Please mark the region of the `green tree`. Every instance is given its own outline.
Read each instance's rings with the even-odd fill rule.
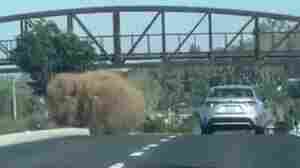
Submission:
[[[151,78],[146,78],[144,84],[145,85],[144,89],[145,105],[145,112],[148,114],[152,113],[153,111],[157,110],[158,105],[160,100],[160,96],[162,91],[159,83],[158,80],[154,80]]]
[[[290,126],[297,115],[298,114],[290,114],[290,111],[293,106],[296,106],[295,101],[291,99],[288,95],[287,82],[288,77],[288,73],[284,65],[280,66],[270,66],[258,63],[252,66],[253,68],[248,71],[241,70],[239,74],[246,72],[246,76],[252,74],[250,78],[252,83],[256,85],[257,93],[261,96],[267,99],[266,105],[269,109],[274,115],[275,121],[277,123],[282,123],[286,124]],[[260,24],[261,36],[260,34],[261,49],[266,51],[270,50],[274,47],[279,47],[274,45],[284,36],[284,34],[275,32],[285,32],[289,30],[290,26],[287,22],[283,21],[278,21],[270,19],[264,19]],[[296,48],[297,42],[292,37],[288,38],[282,46],[279,46],[281,50],[287,50]],[[248,39],[244,47],[249,48],[254,48],[254,43],[253,39]],[[233,49],[237,49],[242,48],[239,46],[234,46]],[[281,87],[280,92],[277,88]],[[266,32],[273,32],[271,33],[264,33]]]
[[[199,66],[191,66],[191,65],[183,67],[176,67],[169,64],[165,64],[160,67],[156,69],[149,70],[150,78],[159,84],[160,90],[161,91],[158,100],[157,109],[164,111],[170,109],[176,112],[177,110],[177,105],[184,103],[188,105],[192,103],[191,96],[192,92],[198,92],[198,94],[203,95],[206,93],[207,87],[207,83],[206,78],[208,73],[202,73],[204,69]],[[196,54],[201,51],[200,46],[194,43],[189,47],[189,52]]]
[[[47,83],[51,76],[54,74],[62,72],[79,72],[84,70],[94,62],[96,58],[96,53],[94,49],[88,42],[79,40],[79,37],[74,34],[70,33],[62,32],[54,22],[44,20],[40,19],[41,20],[34,21],[32,27],[29,31],[19,35],[17,39],[17,46],[14,51],[13,59],[15,60],[17,65],[24,71],[30,74],[32,79],[36,81],[35,85],[33,87],[37,94],[45,94]]]
[[[181,68],[176,67],[172,67],[172,65],[168,65],[166,64],[157,69],[150,70],[150,77],[154,80],[158,82],[161,88],[160,96],[158,105],[158,109],[162,110],[166,110],[171,109],[175,111],[176,111],[175,106],[175,105],[179,103],[185,99],[184,86],[182,82],[183,72]]]

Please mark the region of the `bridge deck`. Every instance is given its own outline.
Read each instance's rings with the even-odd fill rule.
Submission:
[[[214,64],[220,65],[233,64],[252,64],[260,61],[266,64],[272,64],[276,65],[291,64],[300,63],[300,51],[285,51],[263,52],[261,53],[262,57],[260,58],[255,57],[251,51],[247,51],[245,52],[216,52],[208,53],[210,52],[192,53],[179,53],[175,55],[172,53],[167,53],[167,56],[165,57],[160,53],[147,53],[149,54],[137,53],[133,54],[130,56],[123,56],[124,60],[124,63],[118,64],[114,63],[110,60],[104,57],[99,56],[98,62],[95,63],[93,68],[104,68],[139,67],[152,67],[158,66],[162,63],[168,63],[176,65],[207,64],[205,65]],[[0,64],[3,68],[0,68],[0,73],[11,72],[17,72],[21,70],[13,65],[15,63],[6,59],[2,59],[4,60],[0,60]]]

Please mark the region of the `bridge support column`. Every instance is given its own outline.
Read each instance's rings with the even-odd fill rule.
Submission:
[[[215,59],[213,55],[212,56],[213,48],[213,39],[212,32],[213,34],[212,25],[212,15],[210,12],[208,15],[208,34],[209,38],[208,36],[209,44],[209,58],[212,64],[213,63],[215,62]]]
[[[259,19],[257,16],[254,21],[254,32],[255,44],[254,53],[257,60],[260,59],[260,32],[259,23]]]
[[[20,33],[22,37],[26,31],[27,33],[28,31],[28,24],[26,20],[20,20]]]
[[[24,20],[20,20],[20,35],[23,36],[24,32]]]
[[[68,15],[67,18],[67,32],[69,33],[73,33],[74,32],[74,28],[73,19],[72,15]]]
[[[114,12],[113,13],[113,38],[114,52],[113,61],[117,63],[123,62],[122,61],[121,50],[121,46],[120,29],[120,12],[118,11]]]
[[[162,40],[161,38],[162,42],[162,55],[164,59],[166,56],[166,26],[165,17],[165,13],[163,10],[161,13],[161,26]]]

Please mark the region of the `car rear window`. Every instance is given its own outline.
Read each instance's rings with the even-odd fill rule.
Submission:
[[[216,88],[212,90],[211,90],[209,94],[209,97],[217,97],[221,98],[222,97],[227,98],[244,97],[253,97],[254,95],[253,96],[253,91],[251,89],[237,88]]]

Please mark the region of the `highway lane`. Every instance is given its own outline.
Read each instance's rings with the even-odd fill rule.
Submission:
[[[162,167],[163,168],[187,168],[191,167],[204,168],[284,168],[282,167],[291,168],[300,168],[300,140],[298,137],[285,135],[279,136],[280,135],[268,136],[260,136],[240,134],[234,134],[232,135],[214,135],[206,136],[192,135],[179,137],[170,142],[166,143],[156,150],[142,157],[138,160],[128,160],[127,165],[133,168],[137,167],[150,168]]]
[[[98,167],[96,168],[107,167],[118,161],[127,159],[129,154],[137,151],[146,145],[159,143],[162,138],[167,135],[133,135],[135,136],[126,135],[122,136],[114,136],[92,137],[87,136],[85,137],[73,137],[54,139],[49,140],[3,147],[0,147],[0,167],[6,168],[51,168],[55,167],[62,168],[71,167],[69,168]]]
[[[192,166],[200,168],[278,168],[286,167],[289,168],[300,168],[300,140],[298,137],[285,135],[263,136],[259,136],[243,134],[217,134],[208,136],[196,135],[179,135],[175,136],[165,135],[137,135],[131,136],[127,135],[119,136],[91,137],[71,137],[17,145],[0,148],[0,163],[1,167],[25,168],[51,168],[55,167],[60,168],[103,168],[167,168],[188,168]]]

